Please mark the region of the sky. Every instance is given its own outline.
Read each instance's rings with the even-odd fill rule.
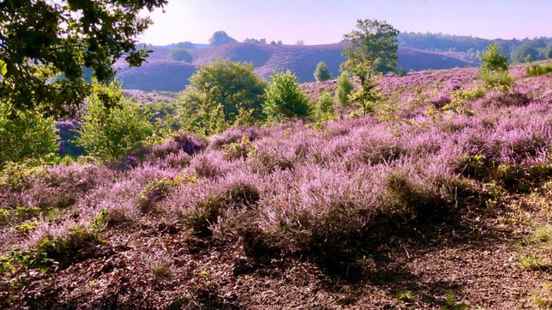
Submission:
[[[246,38],[265,38],[270,41],[277,40],[292,44],[300,40],[308,44],[320,44],[340,42],[344,34],[352,30],[357,19],[366,18],[385,20],[401,31],[418,32],[428,32],[475,36],[489,39],[500,38],[506,39],[545,36],[552,37],[552,0],[169,0],[169,4],[162,10],[156,10],[150,15],[154,23],[140,38],[142,42],[153,44],[166,44],[187,41],[205,44],[215,31],[224,30],[231,36],[241,41]]]

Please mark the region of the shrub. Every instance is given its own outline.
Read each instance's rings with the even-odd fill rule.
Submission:
[[[317,103],[315,113],[315,118],[320,121],[324,121],[333,118],[334,112],[334,103],[333,96],[332,96],[327,92],[323,92],[320,96]]]
[[[199,237],[210,237],[212,234],[211,225],[217,222],[224,212],[232,209],[236,210],[252,208],[256,205],[260,198],[260,195],[256,187],[250,184],[238,182],[227,187],[223,192],[209,196],[200,202],[194,207],[186,212],[184,216],[184,223],[191,229],[193,234]]]
[[[54,237],[47,235],[39,240],[34,251],[34,257],[30,263],[30,267],[39,267],[51,265],[54,262],[58,263],[62,268],[69,266],[73,263],[90,257],[94,255],[97,245],[101,244],[98,236],[85,228],[80,226],[72,227],[64,236]]]
[[[17,162],[26,159],[34,159],[50,157],[56,153],[58,149],[58,139],[54,120],[43,116],[39,113],[31,110],[21,111],[14,111],[9,104],[0,102],[0,169],[6,162]]]
[[[326,81],[331,79],[331,75],[325,62],[319,62],[316,67],[314,74],[315,79],[319,82]]]
[[[153,127],[149,122],[146,116],[140,109],[139,105],[133,102],[123,99],[114,106],[110,108],[105,107],[97,95],[93,95],[89,97],[87,110],[83,118],[83,122],[79,132],[78,144],[83,147],[87,154],[91,155],[104,160],[115,160],[129,153],[133,150],[144,144],[147,138],[153,135]]]
[[[491,44],[482,56],[481,75],[486,87],[490,89],[494,89],[505,92],[510,90],[514,81],[508,72],[508,60],[505,56],[501,55],[499,48],[496,44]]]
[[[190,78],[190,84],[183,93],[179,100],[181,107],[180,115],[184,128],[190,130],[206,134],[210,134],[219,132],[234,124],[238,119],[240,122],[260,120],[262,115],[262,101],[265,88],[265,84],[253,71],[253,66],[225,61],[217,61],[203,67]]]
[[[264,112],[269,120],[274,121],[280,121],[285,119],[297,117],[301,118],[308,117],[310,108],[307,97],[301,90],[298,84],[296,76],[293,73],[289,72],[275,74],[272,78],[271,82],[266,90],[264,108]]]
[[[159,203],[163,199],[169,195],[170,190],[178,184],[177,180],[169,179],[161,179],[148,183],[139,196],[137,206],[142,212],[148,212],[152,210],[158,202]]]
[[[342,108],[344,108],[348,107],[349,103],[349,97],[351,93],[353,90],[353,86],[349,79],[348,73],[344,72],[342,73],[341,73],[337,81],[336,97],[338,102]]]
[[[535,77],[536,76],[546,75],[552,73],[552,64],[541,65],[535,64],[537,65],[531,65],[527,67],[526,72],[527,76]]]

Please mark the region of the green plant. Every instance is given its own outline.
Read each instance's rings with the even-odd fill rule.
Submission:
[[[12,105],[0,101],[0,169],[8,162],[17,162],[31,159],[36,161],[42,158],[48,158],[54,156],[58,149],[58,138],[54,119],[45,117],[41,114],[32,110],[20,111],[14,110]]]
[[[190,78],[190,83],[179,99],[181,120],[184,128],[193,131],[208,134],[219,132],[231,126],[238,120],[243,122],[249,118],[248,122],[260,120],[262,116],[262,105],[265,83],[254,73],[252,65],[236,63],[225,61],[217,61],[203,67]]]
[[[349,96],[353,90],[353,86],[349,79],[349,77],[347,73],[346,72],[342,72],[339,77],[337,81],[337,86],[336,93],[335,95],[338,103],[340,104],[341,108],[347,108],[349,105]]]
[[[32,231],[38,226],[38,222],[34,221],[27,221],[16,226],[15,229],[19,232],[25,234],[26,234]]]
[[[37,243],[30,258],[26,260],[29,267],[45,267],[50,265],[54,262],[59,263],[61,267],[66,267],[77,261],[87,258],[93,255],[97,245],[102,244],[96,234],[81,226],[75,226],[62,236],[54,237],[47,235],[40,239]]]
[[[552,266],[540,257],[539,256],[531,255],[524,255],[519,258],[519,264],[522,269],[531,270],[537,270],[548,269]]]
[[[315,116],[316,120],[321,121],[332,119],[334,114],[334,103],[333,96],[331,96],[331,94],[327,92],[323,92],[320,96],[317,103],[315,111]]]
[[[327,66],[326,63],[320,61],[316,67],[314,74],[316,81],[320,82],[329,80],[332,78]]]
[[[457,299],[453,291],[448,291],[446,294],[445,305],[441,308],[444,310],[465,310],[470,309],[470,306],[465,303],[457,301]]]
[[[536,65],[531,65],[527,67],[526,72],[527,76],[535,77],[536,76],[546,75],[552,73],[552,64],[542,64],[544,65],[534,64]]]
[[[0,1],[0,20],[2,24],[0,28],[0,59],[2,63],[0,70],[0,100],[13,104],[15,110],[33,112],[38,109],[42,112],[53,115],[68,114],[72,107],[80,105],[91,89],[87,79],[92,74],[101,82],[111,81],[115,74],[114,62],[123,56],[131,66],[139,66],[145,61],[148,52],[137,44],[136,37],[146,29],[151,22],[145,15],[146,10],[151,11],[166,4],[168,0],[117,0],[108,1]]]
[[[110,108],[105,107],[104,103],[99,98],[99,94],[93,94],[89,99],[86,113],[83,117],[83,122],[77,139],[77,143],[84,148],[87,154],[94,156],[103,160],[115,160],[129,153],[144,144],[146,140],[153,135],[153,127],[141,109],[139,105],[126,99],[122,99]],[[118,87],[113,85],[109,87],[115,92],[119,92]]]
[[[534,304],[539,308],[537,309],[551,309],[552,307],[552,283],[545,283],[537,290],[532,294],[532,300]]]
[[[309,102],[305,94],[301,91],[295,75],[289,71],[284,73],[278,73],[273,76],[271,82],[267,88],[265,94],[264,112],[270,121],[280,121],[285,119],[297,117],[302,118],[307,117],[310,112]]]
[[[507,58],[501,54],[497,44],[491,44],[487,49],[482,56],[482,62],[480,71],[481,77],[485,83],[485,86],[489,89],[493,89],[505,92],[511,90],[514,81],[508,72],[509,66]]]
[[[416,296],[411,290],[402,290],[396,293],[396,298],[401,301],[404,302],[411,302],[415,300]]]

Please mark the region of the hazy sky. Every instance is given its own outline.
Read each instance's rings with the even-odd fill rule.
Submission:
[[[154,25],[141,37],[143,42],[155,44],[164,44],[185,41],[191,41],[199,43],[207,42],[212,33],[218,30],[224,30],[238,40],[250,37],[294,43],[299,40],[304,40],[306,44],[334,43],[342,39],[344,33],[349,32],[358,18],[373,18],[386,20],[402,31],[427,32],[439,32],[451,34],[471,35],[487,38],[518,38],[542,36],[552,36],[552,0],[169,0],[169,4],[165,9],[165,14],[160,10],[153,12]]]

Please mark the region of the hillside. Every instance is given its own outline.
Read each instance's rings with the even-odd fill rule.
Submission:
[[[236,128],[206,139],[182,133],[160,145],[145,148],[116,163],[100,164],[85,161],[30,171],[14,170],[0,181],[0,308],[57,309],[247,309],[251,308],[366,309],[509,309],[548,308],[552,303],[551,273],[552,211],[552,76],[526,77],[523,66],[512,69],[517,84],[509,94],[490,92],[468,96],[481,83],[476,69],[428,71],[381,78],[380,90],[387,103],[372,116],[332,121],[318,126],[294,122],[259,128]],[[333,82],[306,84],[311,96],[334,87]],[[466,99],[458,101],[460,90]]]
[[[306,46],[292,45],[280,45],[241,43],[232,43],[219,46],[196,48],[189,50],[194,60],[190,63],[176,61],[171,58],[171,47],[152,47],[153,52],[147,64],[139,68],[127,68],[122,64],[117,64],[120,69],[118,76],[125,88],[130,89],[169,91],[179,91],[183,89],[188,79],[198,67],[218,59],[222,59],[253,64],[257,73],[265,79],[269,78],[274,72],[290,70],[296,74],[301,82],[312,81],[314,71],[318,62],[325,61],[334,76],[338,74],[340,65],[343,61],[342,51],[343,45],[339,44]],[[444,69],[448,68],[473,66],[474,63],[441,53],[403,47],[399,49],[399,67],[405,70]]]

